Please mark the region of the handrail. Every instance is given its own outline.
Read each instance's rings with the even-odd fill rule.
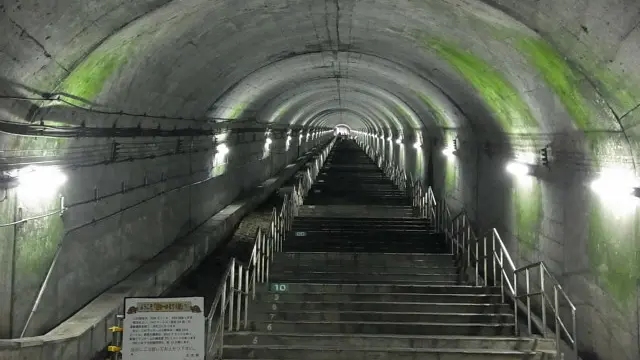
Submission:
[[[475,286],[499,286],[502,300],[508,297],[513,301],[516,318],[514,327],[515,333],[519,333],[518,309],[520,300],[525,298],[526,304],[527,330],[531,336],[533,332],[532,326],[534,314],[531,309],[531,301],[533,297],[540,297],[540,305],[542,317],[541,333],[544,338],[549,336],[546,311],[549,305],[555,324],[556,350],[561,355],[560,337],[568,339],[573,351],[573,359],[579,360],[576,331],[576,308],[558,281],[550,272],[544,262],[538,262],[517,268],[504,242],[495,228],[489,229],[480,236],[476,236],[467,213],[464,209],[453,217],[445,201],[438,201],[431,187],[424,188],[421,182],[414,180],[413,175],[407,176],[404,170],[386,159],[371,147],[359,141],[360,145],[364,147],[367,153],[400,188],[407,191],[412,200],[412,204],[420,216],[429,220],[436,230],[443,233],[451,245],[451,254],[463,261],[462,268],[465,274],[469,267],[474,267]],[[568,305],[571,316],[571,329],[567,328],[560,312],[560,304],[561,300]],[[540,288],[537,292],[531,290],[530,272],[535,269],[539,270]],[[524,273],[525,277],[524,289],[518,288],[518,277]],[[544,284],[551,284],[553,299],[547,290]],[[407,178],[410,185],[407,189]],[[522,290],[523,294],[518,293]]]
[[[269,225],[266,230],[260,228],[256,231],[255,240],[248,263],[243,263],[234,257],[230,261],[218,287],[211,307],[206,317],[206,355],[207,359],[222,358],[224,331],[236,331],[248,329],[248,323],[249,301],[255,299],[257,285],[269,281],[270,263],[275,253],[282,250],[283,241],[287,231],[291,229],[293,218],[297,213],[297,209],[302,203],[303,197],[307,194],[335,141],[332,141],[321,153],[319,157],[313,162],[312,169],[308,169],[302,177],[297,180],[290,194],[285,194],[280,212],[274,207]]]

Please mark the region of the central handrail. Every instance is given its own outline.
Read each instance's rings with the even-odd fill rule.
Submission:
[[[405,171],[365,142],[357,140],[367,153],[400,188],[406,189],[419,216],[428,219],[438,232],[444,233],[451,246],[451,252],[457,259],[462,261],[461,267],[466,277],[469,268],[473,267],[476,286],[487,286],[499,287],[502,301],[507,297],[511,299],[514,305],[515,321],[514,328],[515,334],[519,334],[518,308],[522,298],[526,303],[527,328],[529,335],[533,335],[534,315],[532,309],[532,299],[539,296],[539,302],[542,324],[536,326],[544,338],[549,336],[547,309],[551,310],[555,327],[556,353],[561,354],[561,337],[567,339],[572,349],[574,359],[579,360],[578,354],[576,322],[576,308],[560,284],[542,261],[517,268],[505,244],[496,228],[491,228],[478,237],[473,229],[468,214],[464,209],[453,217],[445,201],[438,201],[431,187],[425,188],[420,181],[414,179],[412,174],[407,175]],[[561,318],[560,305],[561,301],[567,305],[571,318],[571,330]],[[538,289],[532,289],[530,273],[538,270]],[[518,279],[524,274],[524,293],[519,293]],[[551,287],[553,302],[546,285]]]
[[[335,141],[333,139],[295,183],[290,194],[285,194],[279,213],[275,207],[272,211],[271,220],[266,231],[261,228],[256,229],[255,242],[247,263],[242,262],[234,257],[230,261],[223,275],[205,322],[206,336],[206,359],[222,358],[224,331],[233,331],[246,330],[248,326],[248,316],[250,300],[255,300],[257,285],[268,282],[270,273],[269,269],[271,261],[275,253],[281,251],[286,232],[290,230],[293,220],[304,197],[310,189]]]

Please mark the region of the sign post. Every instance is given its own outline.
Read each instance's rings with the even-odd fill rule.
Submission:
[[[187,298],[125,298],[125,315],[123,326],[122,360],[205,360],[205,330],[204,297],[189,297]]]

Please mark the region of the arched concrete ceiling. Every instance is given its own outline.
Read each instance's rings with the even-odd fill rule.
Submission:
[[[298,99],[316,103],[332,91],[320,79],[333,79],[341,107],[341,93],[369,93],[368,97],[346,95],[354,105],[366,98],[379,100],[377,126],[397,129],[415,127],[414,114],[420,121],[417,127],[469,125],[477,134],[542,133],[572,130],[584,131],[603,130],[622,135],[635,148],[637,91],[640,74],[635,60],[639,43],[636,17],[640,3],[625,1],[450,0],[398,1],[367,0],[183,1],[149,0],[130,2],[111,0],[96,2],[69,0],[61,2],[8,2],[3,8],[2,73],[5,94],[30,96],[32,89],[70,94],[105,108],[180,117],[201,117],[210,115],[277,114],[287,120],[283,107],[302,108],[293,104],[295,89],[318,94]],[[76,112],[54,115],[34,111],[31,103],[21,101],[3,106],[2,117],[17,120],[34,117],[79,123]],[[398,115],[398,103],[412,110],[409,117]],[[290,118],[304,124],[309,120],[292,113]],[[310,89],[312,80],[326,91]]]

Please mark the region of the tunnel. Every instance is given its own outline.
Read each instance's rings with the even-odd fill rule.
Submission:
[[[633,189],[638,186],[637,169],[640,73],[637,57],[640,47],[640,2],[629,0],[270,0],[15,1],[7,0],[0,7],[0,127],[0,339],[40,338],[152,260],[174,261],[165,250],[230,210],[231,205],[286,170],[307,152],[330,141],[338,124],[395,163],[419,184],[428,187],[456,213],[464,209],[479,233],[496,227],[518,265],[543,261],[577,306],[579,349],[599,359],[638,359],[640,355],[639,238],[640,220]],[[239,220],[232,214],[224,219],[225,232]],[[174,278],[188,269],[173,265]]]

